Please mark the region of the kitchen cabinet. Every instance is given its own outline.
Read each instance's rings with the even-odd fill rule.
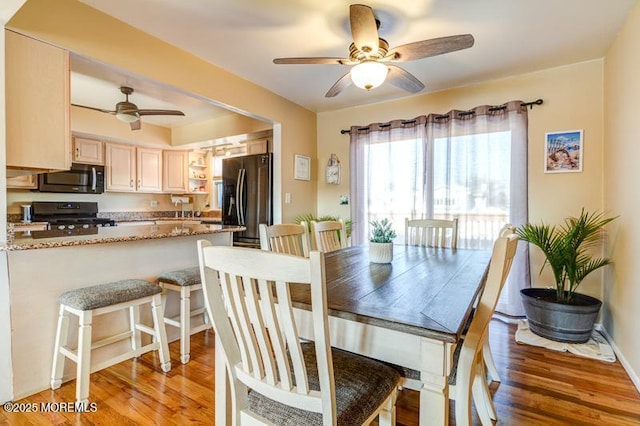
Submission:
[[[6,185],[7,189],[37,189],[37,175],[31,174],[29,175],[25,175],[7,178],[7,182]]]
[[[163,153],[163,169],[162,173],[163,177],[163,191],[173,193],[186,193],[188,190],[188,181],[187,177],[188,173],[187,167],[188,159],[188,151],[175,151],[165,150]]]
[[[192,194],[207,194],[209,189],[208,174],[208,152],[204,151],[194,151],[189,152],[188,187],[188,192]]]
[[[262,154],[268,152],[268,139],[262,139],[258,140],[246,141],[246,155]]]
[[[71,165],[70,98],[69,52],[61,49],[5,29],[5,96],[6,106],[6,157],[7,175],[11,177],[28,171],[32,173],[39,173],[51,171],[68,170]]]
[[[162,192],[162,150],[154,148],[142,148],[138,147],[136,156],[137,160],[137,191],[142,192]]]
[[[104,145],[102,141],[77,137],[73,137],[73,143],[74,147],[73,152],[73,162],[87,164],[104,165]]]
[[[105,163],[106,179],[105,190],[115,192],[162,192],[162,150],[154,148],[145,148],[113,143],[107,143],[105,149]]]

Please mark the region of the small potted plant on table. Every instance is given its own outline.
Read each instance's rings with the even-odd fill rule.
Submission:
[[[546,258],[542,268],[548,265],[552,269],[555,281],[555,288],[529,288],[521,290],[525,312],[532,332],[543,337],[557,341],[575,343],[585,343],[590,337],[602,303],[599,299],[575,292],[586,275],[612,262],[607,258],[598,258],[591,255],[588,250],[598,247],[604,233],[604,227],[616,217],[605,217],[603,213],[587,213],[583,208],[578,218],[566,218],[564,224],[559,226],[525,224],[515,231],[520,239],[529,242],[542,250]]]
[[[392,223],[386,218],[379,220],[372,220],[370,223],[372,227],[369,248],[369,255],[371,263],[390,263],[393,259],[393,240],[397,235],[392,226]]]

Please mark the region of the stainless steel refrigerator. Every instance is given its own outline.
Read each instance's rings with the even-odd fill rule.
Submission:
[[[223,159],[222,172],[223,179],[222,220],[224,225],[238,225],[247,227],[245,231],[234,233],[234,245],[260,248],[259,233],[259,223],[272,224],[272,153],[229,158]]]

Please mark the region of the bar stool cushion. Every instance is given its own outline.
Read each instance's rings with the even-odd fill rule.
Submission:
[[[123,280],[91,286],[68,291],[61,294],[59,298],[60,303],[69,307],[80,310],[91,310],[113,305],[138,299],[160,293],[162,291],[160,287],[147,281],[136,279]]]
[[[158,277],[158,281],[176,285],[181,286],[189,286],[201,284],[201,279],[199,267],[192,267],[163,273]]]

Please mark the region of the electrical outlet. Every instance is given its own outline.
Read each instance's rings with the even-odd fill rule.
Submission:
[[[285,193],[285,204],[290,204],[291,202],[291,193],[287,193],[289,192]]]
[[[158,206],[158,201],[156,200],[151,200],[150,203],[150,207],[153,208],[157,208]]]

